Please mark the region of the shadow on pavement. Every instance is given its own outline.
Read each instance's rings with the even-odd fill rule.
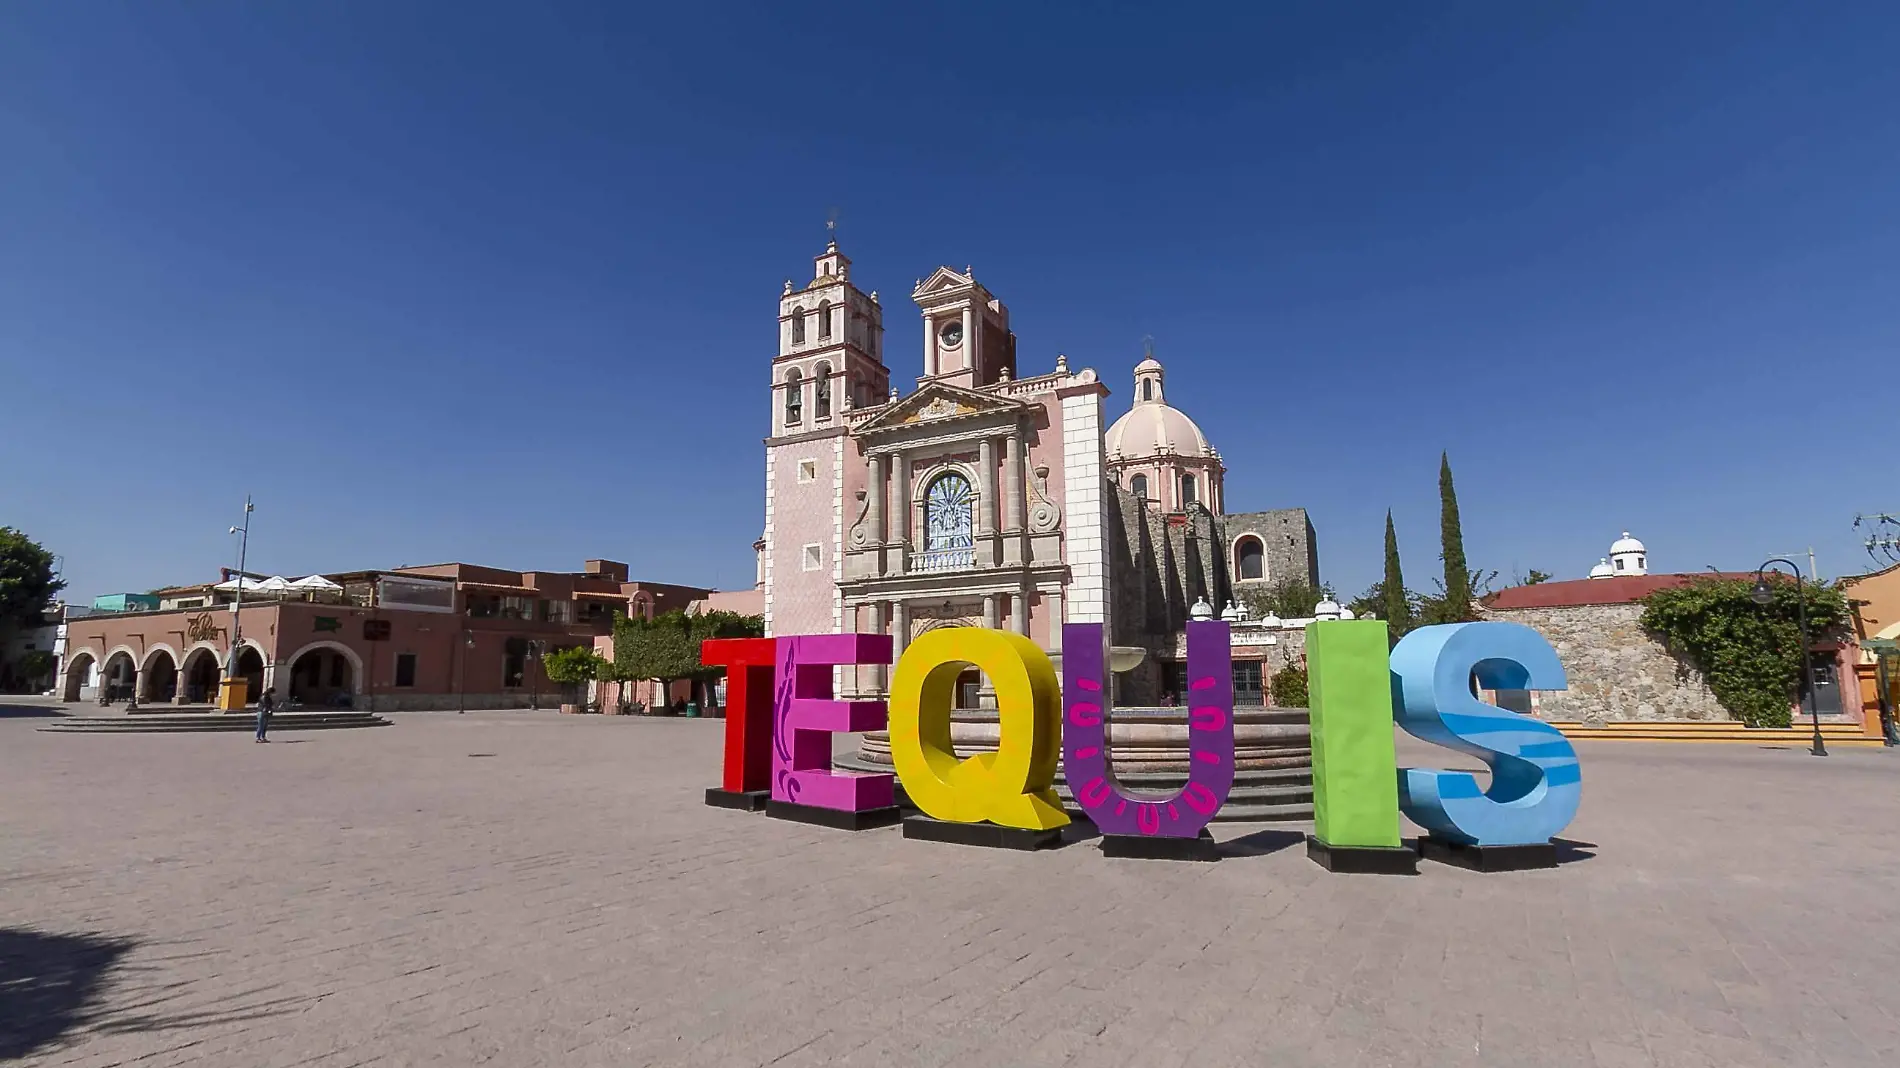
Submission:
[[[1598,846],[1594,843],[1566,839],[1560,837],[1551,839],[1556,848],[1557,858],[1559,865],[1594,859],[1597,855],[1596,851]]]
[[[0,719],[9,718],[38,718],[63,717],[70,715],[62,707],[47,705],[8,704],[0,698]]]
[[[1225,857],[1250,857],[1270,855],[1303,844],[1306,836],[1303,832],[1289,830],[1265,829],[1219,843],[1219,852]]]
[[[307,999],[289,998],[247,1003],[247,995],[219,998],[220,1008],[210,1010],[164,1011],[196,985],[188,981],[150,984],[141,982],[175,957],[132,966],[121,959],[139,944],[131,939],[94,934],[63,934],[25,929],[0,928],[0,1062],[23,1058],[34,1053],[70,1043],[80,1033],[113,1034],[169,1031],[263,1018],[287,1013]]]

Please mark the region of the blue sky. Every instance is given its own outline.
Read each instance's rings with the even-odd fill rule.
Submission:
[[[809,271],[833,208],[859,284],[883,291],[895,373],[919,370],[910,284],[939,264],[968,265],[1010,306],[1026,374],[1064,353],[1104,374],[1118,415],[1146,334],[1169,369],[1169,398],[1198,421],[1228,461],[1230,508],[1308,507],[1318,530],[1323,576],[1351,593],[1378,576],[1384,510],[1393,508],[1413,585],[1437,574],[1437,454],[1451,451],[1473,563],[1580,577],[1623,528],[1638,533],[1659,569],[1739,568],[1813,544],[1825,576],[1861,568],[1854,513],[1900,507],[1890,456],[1900,312],[1900,14],[1892,5],[1612,4],[959,4],[954,12],[887,5],[364,3],[147,5],[41,1],[0,4],[0,516],[60,553],[76,596],[199,580],[234,558],[227,527],[254,493],[253,569],[287,574],[449,560],[565,571],[591,555],[629,560],[639,577],[741,587],[751,583],[778,288]]]

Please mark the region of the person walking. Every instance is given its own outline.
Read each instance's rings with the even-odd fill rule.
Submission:
[[[267,687],[259,698],[257,706],[257,719],[255,739],[256,743],[268,743],[267,733],[269,721],[275,706],[274,687]]]

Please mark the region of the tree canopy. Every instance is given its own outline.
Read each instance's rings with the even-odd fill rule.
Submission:
[[[1262,618],[1269,614],[1285,619],[1310,618],[1319,602],[1337,597],[1333,587],[1325,582],[1316,587],[1301,577],[1283,580],[1268,587],[1250,586],[1239,588],[1235,594],[1255,619]]]
[[[1793,703],[1804,681],[1799,615],[1804,600],[1811,640],[1825,640],[1846,626],[1849,616],[1845,598],[1838,590],[1784,579],[1768,583],[1773,597],[1767,606],[1754,603],[1752,581],[1709,578],[1662,590],[1645,597],[1641,625],[1660,637],[1668,648],[1701,670],[1717,700],[1735,717],[1750,726],[1788,727]]]
[[[668,682],[678,679],[706,680],[719,677],[725,668],[704,666],[700,659],[701,642],[708,639],[763,636],[763,619],[729,611],[712,611],[694,614],[674,610],[648,620],[617,615],[614,624],[614,659],[603,663],[599,677],[617,681],[656,679]]]
[[[11,527],[0,527],[0,633],[38,626],[44,618],[45,612],[53,598],[65,585],[55,577],[53,555],[21,532]]]

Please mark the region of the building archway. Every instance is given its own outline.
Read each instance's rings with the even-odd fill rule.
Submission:
[[[363,673],[360,659],[354,650],[338,643],[325,641],[312,643],[299,650],[288,659],[288,681],[284,684],[285,698],[298,700],[309,707],[347,707],[354,702]]]
[[[221,671],[219,655],[216,650],[208,646],[201,646],[191,650],[186,654],[180,682],[184,686],[185,702],[192,704],[214,703],[218,692]]]
[[[265,664],[263,656],[256,646],[246,642],[239,651],[237,659],[237,675],[245,679],[247,684],[246,694],[248,702],[253,703],[261,696],[264,686]]]
[[[107,703],[128,698],[132,695],[137,675],[136,660],[129,649],[118,649],[109,655],[102,667],[99,682],[99,691]]]
[[[61,696],[63,701],[74,704],[82,699],[82,693],[98,664],[98,660],[95,654],[89,650],[81,650],[72,654],[64,667],[64,676]]]
[[[158,646],[150,650],[140,674],[138,700],[143,703],[170,703],[176,695],[178,686],[181,680],[177,662],[172,651],[167,646]]]

